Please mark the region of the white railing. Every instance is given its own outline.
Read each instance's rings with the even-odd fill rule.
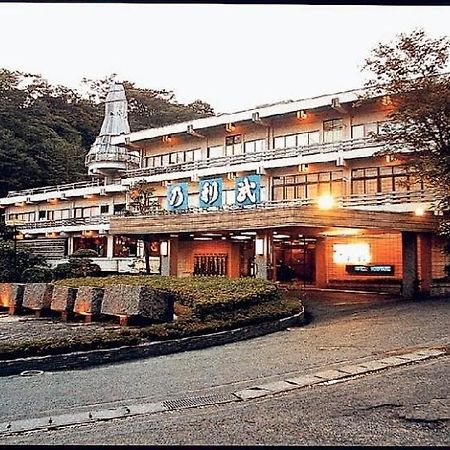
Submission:
[[[270,160],[329,153],[341,151],[345,153],[352,150],[375,147],[381,150],[385,145],[370,138],[361,138],[331,143],[294,147],[274,149],[261,152],[238,154],[240,155],[227,156],[203,160],[172,164],[162,167],[148,167],[139,169],[127,170],[124,176],[131,178],[142,176],[147,176],[184,171],[189,171],[217,167],[229,166],[247,163],[269,161]]]
[[[139,165],[140,161],[140,156],[127,153],[116,153],[108,152],[100,153],[96,153],[88,154],[85,159],[85,164],[87,165],[93,162],[118,162],[136,165]]]
[[[94,216],[83,218],[72,218],[51,220],[47,220],[30,222],[17,226],[17,229],[29,229],[50,228],[68,226],[98,225],[109,224],[110,220],[110,216],[104,215],[100,216]]]

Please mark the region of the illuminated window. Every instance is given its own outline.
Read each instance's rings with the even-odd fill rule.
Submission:
[[[369,263],[371,259],[370,250],[370,245],[366,243],[361,243],[357,244],[333,244],[333,262],[339,264],[349,263],[352,264],[364,264]]]
[[[324,143],[330,143],[340,141],[342,140],[343,123],[343,119],[335,119],[329,120],[323,122],[324,139]]]

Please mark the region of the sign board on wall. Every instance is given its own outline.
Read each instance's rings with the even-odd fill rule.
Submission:
[[[203,180],[199,182],[199,205],[201,208],[218,207],[222,206],[222,178],[216,178],[214,179],[209,179]]]
[[[235,189],[235,204],[239,206],[253,205],[260,202],[261,180],[261,175],[249,175],[245,176],[236,178]]]
[[[167,210],[172,211],[184,210],[188,208],[188,183],[184,182],[185,183],[179,183],[168,187],[167,196]]]
[[[391,276],[394,275],[394,265],[346,265],[346,269],[347,273],[354,275],[387,275]]]

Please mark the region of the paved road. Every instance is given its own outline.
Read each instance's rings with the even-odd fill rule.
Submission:
[[[136,417],[108,422],[12,437],[2,440],[2,444],[80,444],[227,445],[397,445],[450,446],[450,396],[447,378],[450,368],[450,357],[445,357],[427,362],[395,369],[333,385],[312,387],[307,389],[280,394],[264,399],[258,399],[245,402]]]
[[[425,302],[393,304],[370,308],[366,307],[351,311],[354,306],[337,314],[324,314],[317,316],[318,309],[311,308],[317,319],[307,326],[225,346],[78,371],[46,373],[41,376],[28,378],[14,376],[0,379],[0,389],[2,396],[0,407],[0,421],[12,420],[86,410],[94,407],[125,404],[132,400],[145,402],[166,400],[214,392],[233,392],[261,381],[277,380],[288,373],[310,373],[322,368],[330,368],[339,363],[363,361],[403,349],[412,349],[428,345],[447,344],[449,340],[448,332],[450,301],[434,300]],[[16,436],[0,442],[20,442]],[[34,442],[36,435],[28,442]]]

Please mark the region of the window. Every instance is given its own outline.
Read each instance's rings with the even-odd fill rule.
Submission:
[[[124,257],[137,256],[137,239],[123,236],[115,236],[114,238],[113,257]]]
[[[38,213],[38,220],[45,220],[46,216],[46,211],[44,210],[40,210]]]
[[[119,204],[115,204],[113,207],[113,213],[116,214],[117,214],[125,210],[126,205],[125,203],[121,203]]]
[[[384,166],[372,168],[358,169],[352,170],[352,194],[355,195],[395,192],[401,192],[411,190],[418,190],[423,189],[423,183],[415,181],[412,176],[407,172],[405,166]]]
[[[208,148],[208,158],[218,158],[224,156],[223,153],[223,146],[213,146]]]
[[[100,214],[108,214],[109,212],[109,205],[101,205],[100,208]]]
[[[242,154],[243,149],[242,144],[242,135],[234,135],[232,136],[227,136],[225,139],[225,155],[227,156],[231,156],[235,155]]]
[[[247,153],[254,153],[261,152],[265,150],[265,140],[263,139],[258,139],[260,140],[249,141],[244,143],[244,152]]]
[[[319,138],[320,134],[318,130],[297,134],[288,135],[276,137],[274,139],[274,149],[297,147],[306,146],[317,144],[319,143]]]
[[[324,139],[324,143],[328,143],[337,142],[342,140],[343,120],[341,117],[340,119],[336,119],[324,121],[323,123]]]
[[[49,220],[54,220],[54,211],[52,210],[48,210],[47,213],[46,217],[48,221]]]
[[[372,134],[381,134],[383,126],[388,122],[372,122],[370,123],[360,124],[352,126],[352,138],[357,139],[371,137]]]
[[[316,198],[322,195],[331,195],[334,197],[338,197],[342,196],[343,190],[342,186],[343,180],[343,171],[334,171],[330,172],[325,172],[302,175],[279,177],[274,177],[273,180],[272,196],[274,200],[287,200],[305,198]]]

